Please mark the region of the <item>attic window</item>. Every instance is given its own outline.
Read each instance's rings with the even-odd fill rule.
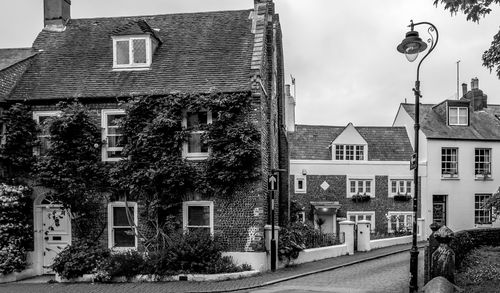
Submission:
[[[130,70],[139,69],[146,69],[150,67],[151,63],[152,49],[150,35],[144,36],[127,36],[113,37],[113,69],[126,69]]]
[[[449,107],[448,110],[449,121],[449,125],[468,125],[468,108],[466,107]]]

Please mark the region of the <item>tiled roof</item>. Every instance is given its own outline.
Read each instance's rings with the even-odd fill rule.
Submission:
[[[110,97],[155,94],[163,94],[175,92],[209,92],[215,90],[223,92],[235,92],[250,91],[252,54],[254,37],[250,15],[251,9],[238,11],[227,11],[130,17],[83,19],[74,19],[70,20],[65,31],[59,32],[44,30],[39,34],[33,45],[35,50],[44,50],[35,57],[32,64],[8,99],[17,100],[26,98],[33,100],[55,99],[77,97]],[[153,55],[152,64],[150,70],[132,71],[113,71],[112,34],[117,30],[125,28],[134,32],[148,30],[148,25],[162,42]]]
[[[368,161],[409,161],[413,151],[408,136],[404,127],[354,127],[366,141],[368,145]],[[331,160],[332,158],[330,145],[335,138],[343,131],[345,127],[331,126],[303,125],[296,125],[295,132],[290,134],[290,155],[291,159],[306,160]]]
[[[0,71],[1,71],[7,68],[36,54],[32,48],[9,48],[7,49],[0,49]]]
[[[473,140],[500,140],[500,119],[495,115],[500,115],[500,105],[488,105],[488,107],[478,111],[470,111],[470,126],[449,126],[445,115],[441,115],[433,109],[433,104],[420,104],[420,119],[421,129],[428,139],[450,139]],[[415,113],[414,108],[414,104],[402,104],[402,106],[409,115],[414,119]]]

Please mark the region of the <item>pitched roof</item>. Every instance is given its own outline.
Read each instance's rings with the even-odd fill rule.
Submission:
[[[441,115],[434,109],[432,104],[420,104],[420,121],[421,129],[428,139],[448,139],[471,140],[500,140],[500,121],[498,117],[500,116],[500,105],[491,105],[479,111],[470,111],[470,126],[452,126],[448,125],[445,115]],[[414,104],[400,104],[414,121],[415,113]]]
[[[175,92],[208,92],[215,90],[223,92],[250,91],[251,64],[254,37],[250,15],[251,9],[238,11],[227,11],[131,17],[81,19],[70,19],[64,32],[56,32],[44,30],[39,34],[33,45],[35,50],[43,50],[34,59],[32,64],[8,99],[15,100],[24,99],[37,100],[79,97],[110,97],[155,94],[165,94]],[[115,31],[124,28],[136,32],[152,31],[162,42],[153,55],[152,64],[150,70],[132,71],[113,71],[113,47],[111,37]]]
[[[354,127],[366,141],[368,145],[368,161],[409,161],[413,151],[405,127]],[[343,131],[345,127],[333,126],[303,125],[296,125],[295,132],[290,134],[290,158],[301,160],[331,160],[332,158],[330,143]]]
[[[32,56],[36,54],[36,52],[31,48],[8,48],[6,49],[0,49],[0,71],[1,71],[11,66]]]

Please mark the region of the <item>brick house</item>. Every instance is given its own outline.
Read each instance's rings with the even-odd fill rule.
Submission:
[[[409,166],[412,148],[404,127],[356,127],[350,123],[346,127],[311,125],[295,125],[295,131],[290,134],[290,188],[291,200],[298,204],[298,220],[310,223],[319,228],[325,233],[338,233],[338,221],[347,219],[356,222],[360,220],[370,220],[372,233],[390,233],[411,226],[413,217],[411,199],[413,195],[414,182]]]
[[[423,167],[420,175],[422,188],[421,193],[422,217],[426,220],[426,237],[431,233],[428,224],[435,222],[446,225],[455,231],[477,227],[487,227],[500,225],[492,219],[492,211],[483,207],[484,202],[498,190],[500,183],[498,166],[500,162],[500,106],[488,104],[487,96],[479,87],[479,79],[473,78],[471,84],[471,89],[467,91],[467,84],[462,84],[463,96],[457,100],[445,100],[437,104],[420,104],[420,145],[419,164]],[[414,140],[414,104],[401,104],[394,121],[393,126],[398,127],[405,126],[413,146]]]
[[[77,99],[91,110],[106,142],[102,149],[102,160],[112,164],[120,158],[122,147],[119,142],[119,130],[114,122],[126,113],[117,103],[136,96],[160,96],[175,93],[209,93],[213,91],[224,93],[244,93],[252,102],[252,120],[260,132],[261,154],[259,164],[260,179],[241,188],[230,198],[207,197],[202,194],[186,195],[180,212],[184,229],[188,229],[191,223],[221,233],[230,245],[228,253],[238,262],[250,263],[255,269],[266,270],[268,266],[264,235],[265,227],[269,223],[267,177],[271,169],[280,169],[280,189],[288,192],[288,138],[284,126],[284,69],[280,22],[272,0],[255,0],[253,9],[243,10],[126,17],[75,19],[70,18],[71,0],[44,0],[45,26],[34,42],[32,48],[14,49],[0,49],[0,95],[4,109],[17,102],[25,102],[31,106],[34,120],[39,123],[48,117],[57,115],[56,102]],[[56,230],[45,234],[46,214],[59,208],[45,204],[43,189],[36,188],[34,203],[35,236],[34,267],[38,273],[51,273],[47,267],[60,249],[71,242],[71,220],[66,216]],[[139,247],[137,236],[123,234],[120,220],[126,208],[124,201],[114,200],[106,207],[108,222],[104,241],[111,248]],[[205,159],[210,155],[193,133],[183,147],[182,154],[185,159],[194,162]],[[288,193],[284,192],[278,198],[276,223],[286,223],[288,215]],[[193,119],[203,124],[214,119],[209,111],[186,112],[185,123]],[[140,204],[130,202],[136,224],[140,226]],[[37,154],[42,154],[47,145],[47,135],[42,133],[39,137],[41,144]]]

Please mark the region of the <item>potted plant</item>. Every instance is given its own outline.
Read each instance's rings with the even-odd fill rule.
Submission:
[[[397,201],[409,201],[411,199],[411,195],[409,194],[402,194],[398,193],[394,195],[394,200]]]
[[[370,195],[367,195],[366,192],[362,194],[358,192],[358,193],[353,195],[351,199],[355,202],[362,202],[369,201],[370,199]]]

